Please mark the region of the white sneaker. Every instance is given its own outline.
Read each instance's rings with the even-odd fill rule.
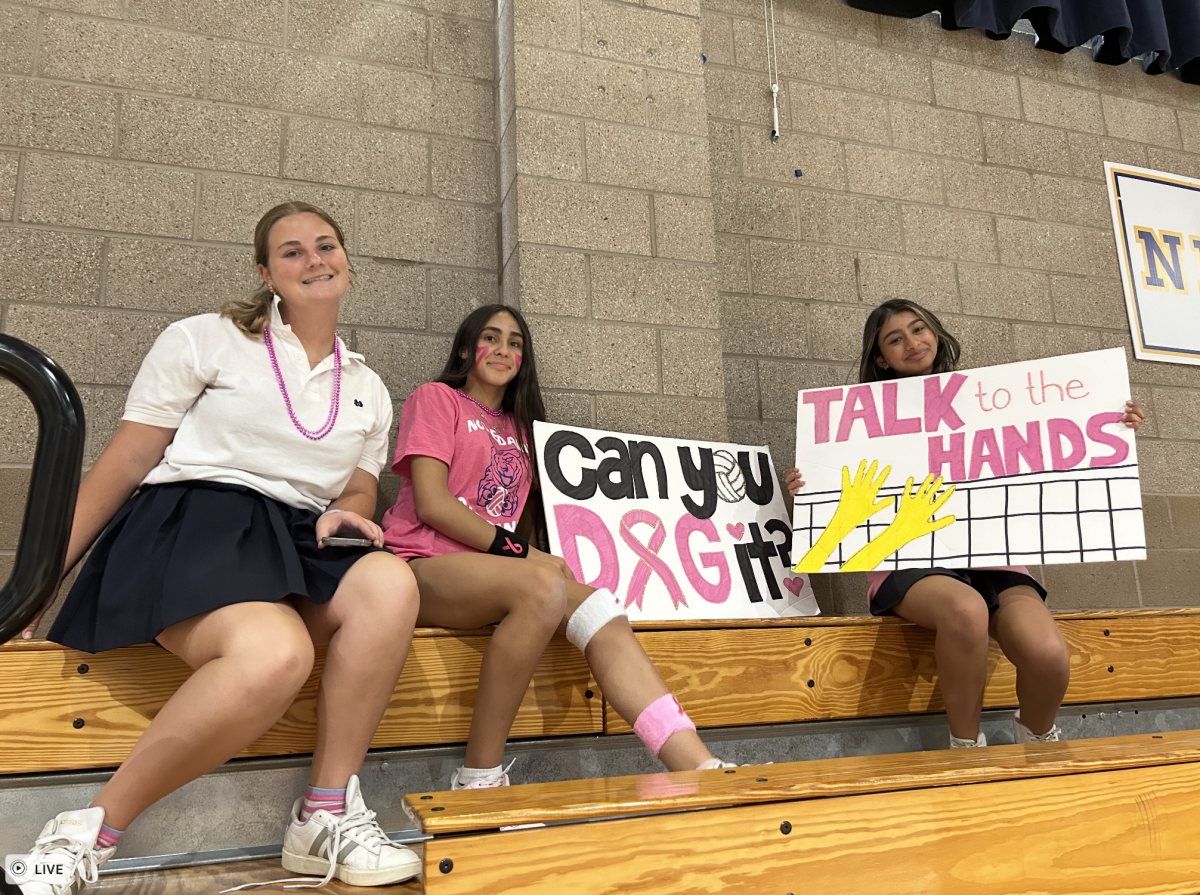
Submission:
[[[735,763],[727,762],[717,758],[710,758],[699,765],[696,770],[706,770],[728,768],[735,768],[739,766]]]
[[[96,843],[104,817],[104,810],[101,806],[60,813],[45,825],[30,854],[60,860],[68,866],[69,880],[64,885],[38,882],[21,884],[20,891],[25,895],[74,895],[97,881],[99,868],[110,859],[117,847],[97,848]]]
[[[1042,734],[1035,734],[1021,722],[1019,711],[1015,713],[1013,721],[1015,742],[1019,744],[1026,744],[1052,742],[1058,742],[1062,740],[1062,731],[1056,724],[1052,724],[1050,730]]]
[[[358,776],[351,776],[347,784],[345,816],[336,816],[320,808],[303,823],[298,818],[303,799],[296,801],[284,838],[282,865],[289,872],[324,876],[310,887],[324,886],[333,876],[353,886],[376,886],[400,882],[416,876],[421,869],[421,859],[410,849],[387,838],[375,819],[375,812],[366,808],[361,795]]]
[[[497,770],[484,776],[478,777],[464,783],[459,779],[466,767],[460,767],[453,772],[451,780],[451,790],[478,789],[510,786],[510,782],[508,772],[515,762],[515,758],[506,766],[502,766]]]
[[[986,737],[982,729],[975,740],[957,737],[952,734],[950,736],[950,749],[969,748],[978,748],[987,746]]]

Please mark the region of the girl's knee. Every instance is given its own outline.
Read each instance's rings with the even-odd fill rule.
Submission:
[[[937,631],[939,635],[945,635],[967,644],[976,645],[988,642],[990,615],[987,605],[976,593],[972,592],[960,597],[956,595],[947,600],[938,620]]]
[[[383,633],[390,633],[398,628],[413,628],[420,603],[417,581],[407,563],[390,554],[374,553],[360,560],[352,569],[358,572],[347,584],[352,590],[353,599],[346,602],[342,609],[346,619],[355,618],[365,619]]]
[[[315,658],[313,643],[304,630],[300,629],[286,634],[281,633],[256,645],[255,649],[242,657],[242,679],[251,699],[266,701],[291,701],[303,686],[312,671]]]
[[[527,569],[527,582],[520,597],[518,609],[533,614],[556,626],[562,621],[567,609],[567,580],[553,568],[537,562],[535,569]]]
[[[1070,654],[1065,640],[1056,628],[1026,646],[1025,652],[1027,669],[1045,678],[1067,680],[1070,673]]]

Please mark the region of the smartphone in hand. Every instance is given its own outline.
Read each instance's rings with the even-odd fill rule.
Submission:
[[[321,539],[322,546],[343,547],[365,547],[373,545],[373,541],[365,538],[341,537],[325,537]]]

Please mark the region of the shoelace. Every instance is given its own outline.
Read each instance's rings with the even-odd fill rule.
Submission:
[[[81,880],[88,885],[96,884],[98,878],[99,862],[96,850],[84,843],[71,840],[60,834],[50,834],[36,840],[30,855],[45,855],[67,853],[73,858],[68,885],[77,873]]]
[[[1061,729],[1056,725],[1052,725],[1051,729],[1045,733],[1039,735],[1030,733],[1033,742],[1041,743],[1048,742],[1055,742],[1060,741],[1061,733]]]
[[[329,862],[329,867],[324,878],[317,882],[312,882],[312,877],[301,877],[249,883],[223,890],[218,895],[262,886],[286,884],[282,888],[289,889],[322,888],[331,881],[336,870],[337,859],[342,843],[343,836],[355,831],[361,831],[357,840],[360,844],[371,846],[381,843],[392,844],[375,821],[376,814],[373,810],[365,809],[336,819],[326,846],[326,856]]]

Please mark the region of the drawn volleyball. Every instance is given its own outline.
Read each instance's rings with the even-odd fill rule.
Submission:
[[[729,451],[719,450],[713,453],[714,468],[718,497],[723,501],[730,503],[735,503],[744,499],[746,495],[745,484],[742,472],[736,458]]]

